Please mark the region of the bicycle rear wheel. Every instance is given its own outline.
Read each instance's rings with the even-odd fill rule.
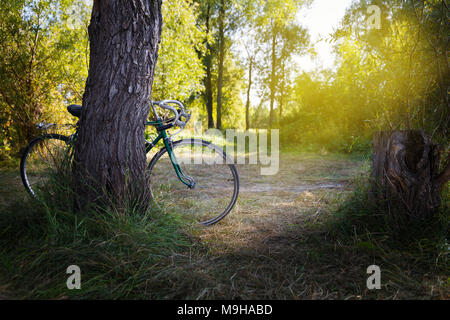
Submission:
[[[32,196],[36,198],[40,188],[43,188],[47,182],[50,175],[56,171],[64,162],[68,155],[68,144],[70,140],[69,137],[57,134],[46,134],[31,141],[26,148],[21,159],[20,169],[22,181],[26,189]]]
[[[236,167],[221,148],[209,142],[197,139],[184,139],[172,143],[173,154],[184,175],[195,181],[194,187],[190,188],[180,181],[166,148],[162,148],[151,160],[148,167],[152,194],[156,203],[164,203],[168,206],[193,216],[196,220],[204,225],[211,225],[219,221],[229,213],[235,204],[238,196],[239,188],[239,177]]]

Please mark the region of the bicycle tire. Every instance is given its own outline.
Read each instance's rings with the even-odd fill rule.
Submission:
[[[23,184],[28,192],[31,196],[37,199],[37,191],[33,186],[31,182],[31,173],[26,171],[31,167],[31,161],[30,156],[35,153],[39,145],[51,140],[64,142],[65,146],[70,140],[70,138],[66,136],[58,134],[45,134],[34,139],[29,143],[25,149],[21,158],[20,167],[20,172]]]
[[[233,178],[233,190],[230,192],[231,196],[228,203],[223,210],[221,210],[217,215],[214,213],[212,218],[207,218],[209,219],[199,221],[202,225],[208,226],[212,225],[223,219],[233,208],[237,200],[239,192],[239,176],[236,167],[232,162],[223,149],[210,142],[199,139],[185,139],[172,142],[172,150],[175,151],[182,146],[189,146],[192,148],[195,146],[199,146],[207,148],[218,154],[225,162],[221,167],[224,171],[229,172],[225,167],[229,169],[231,176],[226,173],[225,175]],[[157,201],[154,195],[154,186],[158,183],[152,182],[157,176],[152,174],[158,162],[163,156],[167,154],[167,149],[164,147],[155,154],[148,165],[148,170],[151,186],[151,191],[153,199]],[[177,180],[177,176],[172,176],[173,180]],[[189,173],[192,173],[192,167],[190,167]],[[178,180],[179,184],[182,185],[182,182]],[[174,167],[171,172],[175,172]],[[210,179],[215,179],[212,175]],[[182,169],[185,171],[186,167]],[[210,173],[214,175],[214,172]]]

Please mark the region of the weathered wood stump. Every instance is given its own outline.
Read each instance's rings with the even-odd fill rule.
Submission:
[[[435,216],[441,204],[440,196],[442,187],[448,182],[450,169],[448,165],[442,173],[438,174],[439,158],[438,146],[428,139],[422,130],[409,130],[407,131],[392,131],[376,132],[373,141],[373,160],[371,197],[382,210],[393,218],[395,222],[402,223],[413,220],[419,221],[426,220]]]

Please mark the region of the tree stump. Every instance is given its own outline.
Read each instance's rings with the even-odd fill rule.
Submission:
[[[392,131],[376,132],[373,141],[373,160],[371,197],[382,210],[391,216],[397,224],[404,223],[412,220],[421,221],[434,217],[438,211],[441,203],[440,195],[442,187],[447,183],[449,176],[449,166],[440,174],[438,174],[439,158],[438,146],[430,141],[421,130],[408,130],[406,131]]]

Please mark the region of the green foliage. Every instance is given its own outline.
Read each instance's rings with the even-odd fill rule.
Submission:
[[[259,82],[262,88],[262,92],[268,97],[270,104],[270,110],[268,126],[271,126],[275,119],[273,112],[274,104],[276,98],[278,101],[278,116],[281,118],[284,105],[288,102],[288,94],[291,89],[291,83],[292,75],[295,69],[292,63],[292,56],[295,54],[299,55],[303,54],[309,45],[309,38],[306,30],[302,27],[296,24],[295,17],[299,7],[308,1],[283,0],[285,1],[266,1],[254,21],[258,36],[261,48],[264,53],[259,64],[261,73]]]
[[[205,51],[203,40],[205,36],[204,30],[196,25],[198,13],[197,6],[192,0],[169,0],[163,2],[162,11],[164,21],[154,82],[153,87],[153,100],[174,99],[185,100],[198,93],[204,88],[201,84],[204,74],[203,66],[197,54]]]
[[[310,150],[316,150],[324,147],[331,152],[358,152],[365,151],[369,148],[370,135],[367,128],[367,114],[361,110],[355,100],[346,102],[341,98],[345,93],[330,80],[329,76],[325,73],[321,78],[313,78],[307,74],[303,74],[296,79],[287,113],[283,119],[280,129],[280,135],[281,143],[289,145],[299,145]]]
[[[89,8],[82,2],[77,4],[77,15],[71,15],[70,11],[74,9],[73,1],[9,1],[2,1],[2,9],[0,13],[0,54],[2,58],[0,62],[0,120],[3,124],[0,139],[1,143],[14,155],[30,139],[35,136],[35,124],[43,120],[50,121],[63,120],[66,116],[64,104],[81,99],[82,85],[87,74],[87,44],[86,27]]]
[[[442,1],[356,1],[348,11],[339,30],[333,35],[337,57],[337,70],[333,72],[315,72],[310,75],[298,75],[290,100],[291,113],[284,119],[281,134],[282,141],[305,145],[318,145],[334,151],[351,152],[357,150],[370,150],[372,133],[379,130],[423,129],[436,142],[448,147],[448,126],[450,119],[447,91],[450,73],[443,48],[450,27],[445,16]],[[367,6],[375,4],[382,9],[381,29],[367,27]]]
[[[37,298],[42,299],[80,298],[99,299],[137,299],[147,298],[151,299],[164,298],[171,293],[171,287],[165,285],[172,268],[170,262],[171,257],[191,247],[190,241],[183,231],[187,223],[179,215],[164,208],[142,210],[126,202],[120,207],[113,204],[101,208],[93,207],[86,211],[76,211],[73,204],[75,195],[70,183],[71,179],[70,170],[62,166],[49,174],[47,184],[39,193],[41,204],[28,197],[26,201],[18,200],[10,201],[8,206],[2,205],[0,219],[0,280],[8,285],[13,294],[10,298],[23,299]],[[80,290],[68,290],[66,286],[67,275],[66,268],[73,264],[78,265],[82,273],[82,286]]]
[[[0,13],[0,54],[2,58],[0,64],[0,161],[8,160],[13,156],[19,156],[21,150],[27,142],[38,134],[34,125],[42,121],[64,123],[74,120],[66,111],[66,105],[73,103],[81,103],[88,71],[89,57],[88,27],[90,16],[90,7],[83,1],[68,0],[50,1],[36,1],[32,0],[14,1],[2,1],[2,9]],[[205,36],[203,29],[197,25],[197,5],[190,0],[170,0],[163,3],[164,25],[158,63],[156,68],[153,92],[155,99],[172,99],[187,100],[200,92],[203,88],[201,83],[204,73],[198,54],[205,50],[203,40]]]
[[[330,225],[331,226],[332,234],[346,241],[364,242],[378,242],[392,248],[415,249],[422,243],[435,244],[434,248],[438,253],[444,249],[448,236],[450,218],[449,215],[448,204],[444,202],[439,214],[426,221],[406,220],[399,221],[398,219],[401,215],[395,213],[396,208],[390,208],[392,212],[387,212],[379,206],[370,198],[371,194],[371,187],[368,175],[355,178],[355,191],[347,198],[340,202],[335,212],[335,216]],[[445,194],[449,192],[445,190],[442,197],[445,199]]]
[[[379,1],[375,3],[390,15],[384,14],[380,29],[366,28],[362,17],[367,4],[354,5],[348,13],[342,29],[335,35],[345,41],[338,49],[341,57],[341,77],[348,77],[351,72],[358,80],[357,89],[365,89],[364,95],[366,99],[363,103],[364,107],[372,110],[377,115],[371,118],[373,128],[384,129],[401,129],[422,128],[439,140],[446,134],[449,118],[447,93],[442,94],[438,93],[447,90],[449,78],[449,71],[445,64],[446,58],[440,48],[445,45],[450,27],[442,10],[443,1],[412,1],[408,2],[392,1]]]
[[[204,127],[208,127],[208,117],[206,105],[209,98],[212,102],[212,115],[217,116],[217,94],[219,90],[218,86],[220,60],[222,59],[223,67],[223,80],[221,88],[221,117],[222,127],[227,128],[241,128],[244,126],[243,103],[241,98],[241,94],[243,89],[243,75],[244,71],[239,61],[239,56],[231,51],[234,44],[234,37],[247,23],[246,19],[258,1],[248,0],[219,1],[213,0],[198,1],[200,9],[198,24],[202,25],[206,32],[205,43],[207,50],[201,53],[201,57],[205,70],[210,69],[210,75],[206,74],[204,78],[205,88],[207,83],[211,82],[211,92],[206,92],[206,87],[202,94],[202,97],[193,104],[197,106],[197,119],[203,122]],[[220,56],[220,47],[223,43],[223,57]],[[219,31],[219,26],[223,24],[223,35]],[[219,13],[223,5],[222,14]]]
[[[316,70],[307,74],[298,74],[293,62],[293,55],[305,54],[308,47],[308,36],[305,29],[296,24],[295,17],[299,7],[311,1],[284,0],[280,1],[238,0],[221,2],[214,0],[169,0],[163,2],[164,25],[153,87],[153,99],[178,99],[187,103],[193,112],[192,124],[197,119],[207,123],[205,81],[208,76],[212,84],[212,115],[216,115],[216,94],[218,90],[219,42],[219,7],[224,6],[224,59],[222,97],[222,120],[224,128],[243,128],[245,112],[243,94],[247,89],[249,60],[253,61],[251,99],[257,90],[260,106],[250,104],[250,128],[266,128],[271,121],[281,129],[281,145],[312,149],[325,148],[331,151],[348,152],[369,151],[372,133],[376,130],[422,128],[438,143],[448,146],[449,109],[447,89],[450,77],[446,55],[447,36],[450,27],[445,15],[446,9],[443,1],[354,1],[343,20],[341,26],[329,40],[334,41],[337,58],[336,70]],[[35,125],[39,121],[63,122],[74,121],[65,110],[67,103],[81,103],[89,62],[89,47],[87,30],[90,8],[85,1],[65,0],[52,1],[44,0],[1,1],[0,23],[0,161],[9,161],[36,134]],[[378,5],[382,11],[380,29],[369,28],[367,24],[367,7],[372,4]],[[274,107],[273,115],[266,109],[272,100]],[[210,75],[206,75],[206,66],[210,62]]]
[[[245,114],[242,112],[243,108],[243,102],[241,97],[241,93],[244,87],[243,82],[243,76],[244,70],[236,61],[233,55],[229,54],[224,58],[224,70],[222,94],[222,123],[225,128],[243,128],[245,119],[244,118]],[[217,70],[215,69],[213,73],[213,88],[217,90],[216,86],[217,82]],[[216,107],[216,103],[214,103],[214,108]]]

